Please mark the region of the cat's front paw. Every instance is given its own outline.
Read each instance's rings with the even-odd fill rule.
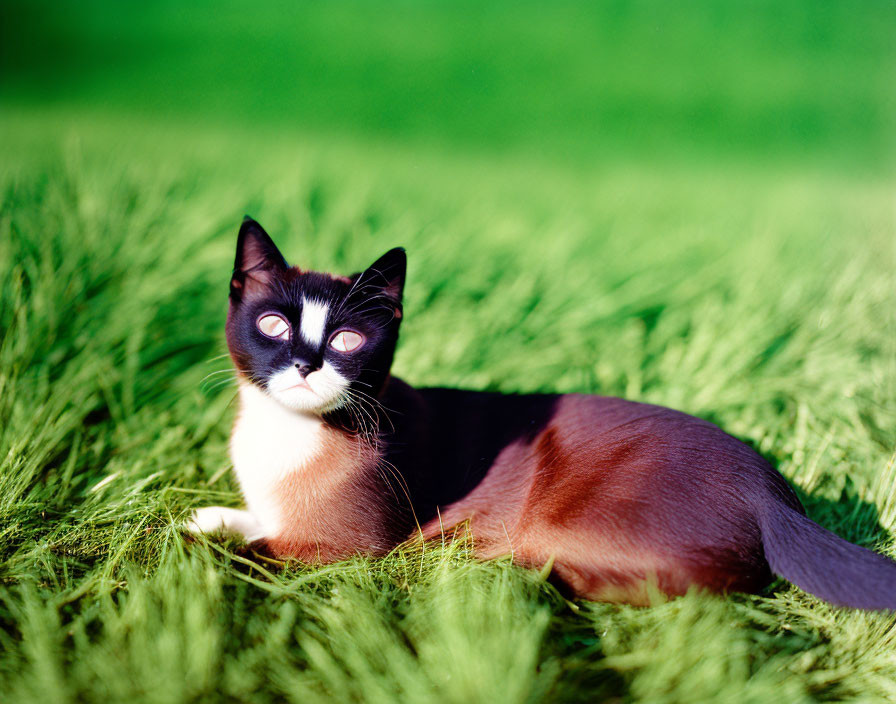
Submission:
[[[198,509],[194,512],[189,522],[183,527],[186,531],[195,535],[202,534],[208,534],[223,531],[237,533],[249,542],[260,539],[264,536],[260,526],[253,516],[247,511],[224,507],[211,506]]]
[[[226,527],[225,508],[212,506],[198,509],[194,511],[189,522],[184,525],[184,530],[192,534],[211,533],[224,530]]]

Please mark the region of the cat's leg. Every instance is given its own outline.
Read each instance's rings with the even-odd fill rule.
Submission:
[[[249,511],[225,507],[212,506],[198,509],[194,513],[190,522],[186,524],[185,529],[193,534],[208,533],[224,530],[242,535],[248,543],[265,537],[264,532],[260,524]]]

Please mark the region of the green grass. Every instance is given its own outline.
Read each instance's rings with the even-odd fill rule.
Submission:
[[[23,23],[16,44],[4,43],[0,143],[0,695],[4,702],[346,701],[407,702],[649,701],[890,701],[896,698],[895,617],[835,609],[782,582],[758,596],[693,594],[646,609],[566,601],[547,583],[505,560],[483,564],[470,559],[468,544],[399,549],[384,560],[356,560],[320,568],[271,565],[228,541],[186,541],[178,527],[194,506],[240,503],[226,452],[234,391],[222,336],[237,224],[246,211],[261,220],[296,265],[355,272],[396,244],[409,249],[406,314],[394,371],[412,383],[521,391],[552,390],[614,394],[665,404],[711,419],[759,449],[795,484],[813,519],[851,540],[896,556],[896,233],[891,122],[892,5],[786,6],[750,3],[749,10],[708,2],[674,12],[648,4],[508,10],[420,4],[386,11],[361,3],[306,7],[301,22],[277,23],[273,4],[250,13],[178,11],[173,4],[105,13],[97,3],[74,15],[8,8]],[[244,30],[266,36],[247,69],[237,48]],[[541,64],[550,57],[578,68],[581,84]],[[71,49],[64,63],[28,37]],[[475,62],[479,77],[461,81],[466,60]],[[703,63],[708,39],[723,54]]]

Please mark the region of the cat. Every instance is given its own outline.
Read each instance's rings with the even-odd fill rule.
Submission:
[[[716,592],[758,592],[778,575],[832,604],[869,609],[896,609],[896,562],[839,538],[810,520],[790,485],[758,453],[709,422],[667,408],[609,397],[575,394],[512,395],[439,388],[414,388],[389,374],[401,321],[406,258],[403,248],[392,249],[361,273],[346,277],[291,268],[264,229],[248,216],[239,230],[225,334],[238,379],[240,405],[229,448],[247,509],[208,507],[197,510],[187,528],[194,534],[230,530],[270,554],[318,564],[360,555],[382,556],[404,541],[470,533],[476,555],[484,560],[510,554],[515,563],[549,572],[556,585],[575,597],[647,605],[657,590],[673,597],[695,587]]]

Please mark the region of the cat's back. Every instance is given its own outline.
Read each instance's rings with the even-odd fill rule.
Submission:
[[[435,461],[447,476],[454,472],[467,479],[453,494],[450,515],[460,517],[475,513],[494,516],[504,526],[540,520],[550,523],[567,522],[614,501],[634,506],[650,504],[657,513],[675,510],[685,495],[692,500],[688,505],[698,511],[721,498],[746,506],[771,489],[794,507],[800,505],[782,477],[751,448],[707,421],[670,408],[613,397],[581,394],[509,395],[441,389],[422,389],[438,429],[433,447]]]
[[[434,442],[468,456],[473,464],[487,462],[489,468],[501,451],[510,446],[529,446],[556,453],[573,453],[602,452],[614,447],[618,454],[634,454],[636,450],[652,450],[652,454],[683,448],[699,439],[718,449],[725,448],[730,452],[752,454],[751,450],[710,422],[670,408],[616,397],[586,394],[507,394],[444,388],[423,388],[418,391],[425,402]]]

